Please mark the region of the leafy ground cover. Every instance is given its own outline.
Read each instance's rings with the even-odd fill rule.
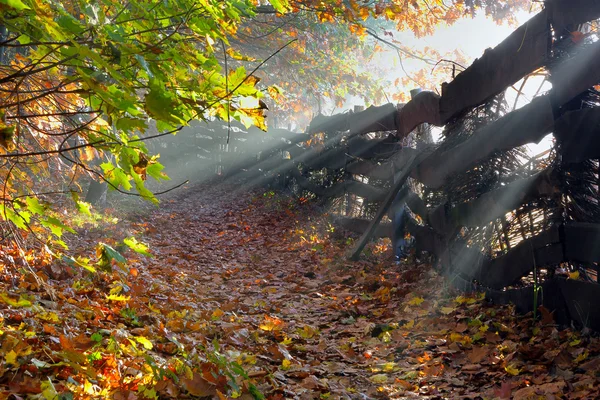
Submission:
[[[82,224],[79,238],[66,239],[82,256],[73,263],[54,261],[48,252],[4,248],[2,255],[4,270],[0,293],[1,333],[0,397],[56,399],[89,398],[140,399],[148,398],[335,399],[398,398],[513,398],[518,399],[593,398],[599,389],[597,374],[600,369],[600,340],[586,331],[559,330],[546,309],[540,321],[517,315],[510,306],[492,306],[478,295],[465,296],[454,292],[429,264],[392,266],[387,241],[372,243],[361,262],[350,262],[344,257],[353,239],[332,227],[323,211],[309,202],[283,197],[271,192],[236,192],[232,186],[193,185],[155,209],[144,209],[116,223]],[[149,251],[142,244],[123,246],[123,240],[133,235],[149,245],[152,258],[130,251],[131,246],[142,253]],[[99,248],[95,259],[88,261],[84,258],[108,230],[112,239]]]

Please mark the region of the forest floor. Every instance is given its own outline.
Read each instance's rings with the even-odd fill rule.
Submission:
[[[454,292],[429,264],[394,266],[390,261],[389,241],[381,240],[368,245],[362,262],[348,262],[345,256],[353,241],[348,235],[333,228],[319,207],[270,192],[242,192],[229,185],[191,185],[156,208],[144,207],[116,224],[84,224],[69,242],[73,250],[87,256],[99,240],[125,253],[127,262],[111,256],[112,270],[92,273],[42,257],[30,257],[29,262],[39,278],[4,278],[0,300],[2,338],[0,376],[0,398],[36,398],[55,399],[88,398],[142,399],[146,398],[337,399],[402,398],[528,399],[595,398],[599,388],[600,342],[593,334],[558,329],[545,309],[541,321],[516,314],[511,306],[491,306],[479,295],[464,296]],[[153,257],[140,256],[117,245],[131,235],[148,244]]]

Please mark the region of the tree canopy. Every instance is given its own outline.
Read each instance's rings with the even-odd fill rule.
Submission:
[[[0,179],[3,187],[2,217],[22,229],[38,226],[48,228],[57,239],[68,226],[50,207],[58,194],[71,194],[79,211],[89,212],[89,205],[80,199],[82,177],[107,182],[112,189],[138,195],[157,203],[156,196],[144,186],[147,175],[159,181],[168,179],[157,156],[149,154],[145,141],[157,136],[174,133],[193,120],[234,119],[266,129],[265,112],[268,104],[284,112],[308,113],[309,106],[329,97],[340,104],[347,95],[360,95],[378,102],[386,93],[373,72],[360,68],[374,52],[374,44],[390,29],[411,30],[418,36],[430,34],[439,23],[448,24],[481,10],[499,20],[510,20],[513,11],[526,6],[526,1],[479,1],[455,0],[448,4],[441,1],[372,1],[336,0],[316,1],[186,0],[155,2],[135,0],[124,3],[112,0],[90,1],[0,0],[0,22],[2,37],[0,44],[0,147],[3,174]],[[423,57],[413,50],[391,43],[406,56]],[[158,133],[150,134],[148,122],[155,120]]]

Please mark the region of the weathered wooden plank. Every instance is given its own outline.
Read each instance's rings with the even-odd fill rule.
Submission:
[[[495,48],[486,50],[482,57],[474,61],[472,65],[462,72],[451,82],[442,86],[442,97],[440,101],[440,107],[441,121],[447,121],[463,112],[483,103],[489,98],[499,93],[531,72],[543,66],[548,56],[547,52],[551,33],[548,22],[548,14],[545,9],[516,30]]]
[[[570,318],[578,322],[580,326],[595,330],[600,330],[600,285],[593,283],[569,279],[558,279],[560,291],[564,297],[564,300],[569,313]],[[548,297],[546,289],[544,297]]]
[[[426,251],[438,257],[443,254],[445,247],[445,243],[441,237],[431,228],[427,226],[417,224],[412,219],[408,219],[406,226],[407,231],[413,236],[415,237],[415,245],[418,251]]]
[[[384,199],[388,191],[364,183],[355,181],[343,182],[338,183],[330,187],[325,188],[312,182],[308,179],[300,174],[298,170],[292,169],[292,175],[296,180],[297,184],[304,189],[316,194],[317,195],[326,198],[337,197],[347,192],[355,194],[368,200],[377,202]]]
[[[600,158],[600,107],[576,111],[566,113],[556,124],[554,135],[559,141],[561,145],[561,154],[563,162],[578,163],[588,159],[596,159]]]
[[[486,261],[481,267],[481,274],[478,280],[483,286],[499,289],[510,286],[516,283],[524,276],[530,273],[536,267],[541,267],[554,264],[554,266],[565,260],[562,247],[560,243],[559,226],[553,226],[547,230],[531,238],[520,243],[504,255],[494,259]],[[466,275],[474,279],[474,276]]]
[[[600,224],[572,222],[565,225],[565,260],[587,263],[600,262]]]
[[[483,103],[488,99],[537,69],[544,66],[548,59],[551,37],[550,22],[556,32],[562,34],[575,29],[577,25],[600,18],[600,0],[556,0],[546,2],[546,9],[532,18],[516,30],[494,49],[487,49],[483,55],[451,82],[443,85],[441,98],[432,92],[422,92],[398,111],[392,103],[381,107],[372,107],[360,113],[339,114],[329,117],[319,116],[313,120],[308,132],[333,131],[351,131],[358,134],[367,132],[397,130],[398,137],[403,137],[420,124],[425,122],[440,126],[464,112]],[[572,81],[566,82],[558,98],[573,97],[584,89],[574,94],[580,86],[591,87],[587,82],[593,80],[588,76],[578,79],[586,83],[573,85]],[[584,63],[585,67],[593,66],[596,59],[590,59],[588,63]],[[563,104],[570,98],[559,100],[557,104]]]
[[[385,159],[392,156],[403,147],[398,143],[393,142],[388,139],[366,139],[359,137],[354,137],[345,144],[340,144],[334,147],[318,152],[314,150],[303,155],[296,161],[302,162],[313,169],[319,169],[323,168],[334,169],[344,168],[348,164],[353,161],[353,158],[376,159]]]
[[[548,12],[556,35],[570,35],[580,24],[600,18],[600,0],[556,0],[547,2],[545,6]]]
[[[485,292],[486,298],[497,304],[511,304],[515,305],[517,311],[521,313],[527,313],[533,311],[533,301],[534,297],[533,286],[504,290],[498,290],[483,287],[471,281],[466,280],[459,276],[447,276],[448,279],[453,287],[464,292]],[[545,295],[538,298],[539,304],[552,311],[556,322],[560,324],[566,324],[570,323],[571,318],[567,310],[565,302],[559,287],[559,279],[554,279],[543,282],[540,286]],[[550,293],[554,295],[547,295]]]
[[[372,159],[385,159],[390,157],[402,148],[402,146],[399,142],[393,141],[388,138],[382,139],[365,139],[361,137],[354,137],[348,141],[345,147],[350,155],[357,157]]]
[[[406,136],[418,126],[423,123],[429,123],[438,126],[445,124],[440,113],[440,96],[435,93],[427,91],[423,91],[414,96],[412,100],[399,110],[396,116],[397,131],[396,135],[401,138]]]

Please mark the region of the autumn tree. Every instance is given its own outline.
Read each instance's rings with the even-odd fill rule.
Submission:
[[[273,108],[280,119],[291,118],[303,127],[313,114],[321,111],[327,101],[339,107],[348,96],[360,97],[368,104],[390,101],[407,101],[407,93],[389,93],[389,83],[381,80],[393,67],[406,76],[397,83],[431,88],[450,78],[463,61],[459,53],[441,54],[434,48],[409,48],[395,37],[394,31],[411,31],[417,37],[433,34],[438,25],[450,25],[462,18],[474,16],[479,11],[499,22],[515,23],[515,12],[531,6],[529,1],[454,1],[450,2],[404,1],[396,0],[365,2],[329,0],[325,1],[282,1],[258,5],[256,16],[243,22],[235,37],[230,41],[233,47],[257,60],[263,59],[287,43],[291,43],[285,50],[261,69],[258,74],[266,83],[280,85],[285,91],[285,95]],[[401,65],[378,65],[370,61],[386,48],[396,52]],[[419,60],[423,68],[413,75],[404,74],[402,60]],[[253,61],[246,59],[241,63]]]
[[[145,185],[146,177],[166,181],[159,159],[148,152],[146,140],[177,132],[192,120],[235,119],[264,128],[265,92],[271,94],[270,107],[288,113],[303,113],[306,121],[328,98],[339,104],[349,95],[360,95],[374,103],[387,96],[382,85],[377,83],[377,72],[361,68],[376,50],[374,44],[395,46],[404,57],[419,57],[432,64],[438,60],[385,38],[389,29],[412,30],[416,36],[430,34],[438,23],[449,24],[480,10],[499,19],[510,20],[513,11],[524,6],[526,1],[456,1],[451,2],[397,1],[360,2],[353,0],[300,1],[200,0],[153,2],[131,1],[124,4],[113,0],[87,1],[1,0],[0,133],[3,196],[0,215],[19,229],[31,229],[43,241],[46,227],[58,238],[70,227],[50,206],[66,193],[81,212],[89,213],[89,205],[82,200],[82,177],[109,184],[109,188],[158,202]],[[156,129],[148,130],[151,119]]]
[[[0,183],[3,189],[1,216],[19,228],[48,227],[58,239],[69,224],[59,219],[50,206],[60,194],[71,195],[80,210],[89,214],[89,205],[81,200],[80,178],[86,176],[94,180],[107,182],[112,189],[137,195],[157,203],[156,197],[145,187],[146,176],[159,180],[168,179],[157,157],[148,153],[145,143],[150,137],[147,132],[149,119],[155,120],[159,132],[155,136],[176,132],[191,120],[217,117],[243,119],[246,123],[263,124],[262,106],[256,102],[247,109],[240,102],[246,98],[261,98],[264,94],[256,87],[257,79],[242,67],[224,72],[216,55],[235,33],[242,19],[256,15],[251,1],[187,1],[146,3],[138,1],[123,3],[111,0],[96,2],[64,2],[25,0],[0,1],[1,46],[3,63],[0,67],[0,157],[3,163]]]

